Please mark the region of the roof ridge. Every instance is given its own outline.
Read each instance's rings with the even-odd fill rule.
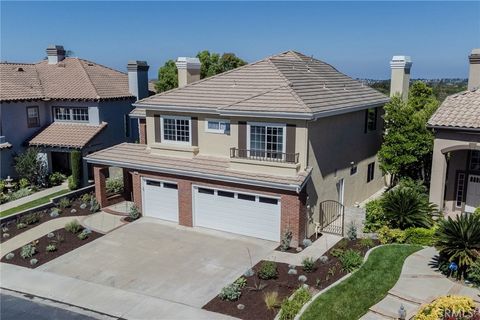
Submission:
[[[287,87],[296,100],[300,103],[303,107],[311,112],[313,112],[310,108],[298,95],[293,88],[293,84],[277,67],[269,58],[268,60],[269,64],[273,66],[273,68],[280,77],[284,79],[284,80],[287,84]],[[287,51],[290,52],[294,52],[292,51]]]
[[[89,60],[81,58],[69,57],[67,58],[70,59],[76,59],[80,61],[82,61],[88,63],[86,64],[91,63],[100,67],[111,70],[118,73],[128,76],[128,73],[115,69],[99,63]],[[65,59],[67,59],[66,57]]]
[[[0,64],[9,65],[35,65],[35,63],[19,62],[14,62],[4,61],[0,61]]]
[[[97,99],[100,99],[100,96],[90,76],[84,66],[81,62],[79,58],[72,58],[75,60],[80,64],[81,68],[84,72],[87,78],[95,93]]]
[[[39,72],[38,72],[36,64],[33,64],[34,68],[33,68],[35,71],[36,77],[38,80],[38,82],[40,89],[39,88],[42,98],[43,99],[44,99],[48,98],[45,93],[41,78]]]

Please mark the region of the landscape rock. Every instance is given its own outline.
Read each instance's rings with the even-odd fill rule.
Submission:
[[[4,233],[3,236],[3,238],[9,238],[10,236],[10,234],[8,233]]]
[[[307,281],[307,277],[305,275],[301,275],[298,277],[298,281],[305,283]]]
[[[75,209],[71,209],[70,213],[71,212],[73,214],[77,212],[77,210]]]
[[[245,306],[244,304],[238,304],[237,307],[237,309],[242,310],[246,307]]]
[[[329,259],[328,256],[321,256],[319,259],[320,262],[324,264],[327,263]]]
[[[289,269],[288,272],[289,275],[296,275],[297,274],[297,270],[295,269]]]
[[[86,203],[82,203],[80,206],[81,209],[86,209],[87,205]]]
[[[302,241],[304,247],[308,247],[312,245],[312,241],[309,239],[304,239],[303,242]]]
[[[250,277],[254,275],[254,271],[250,268],[248,270],[247,269],[243,275],[246,277]]]

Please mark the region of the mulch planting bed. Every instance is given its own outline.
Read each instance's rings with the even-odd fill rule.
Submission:
[[[21,248],[13,251],[14,257],[9,260],[4,256],[1,260],[1,262],[13,264],[24,267],[35,268],[62,255],[86,244],[102,236],[102,234],[92,231],[85,240],[80,240],[77,235],[81,232],[74,234],[62,228],[54,231],[53,233],[55,237],[49,239],[46,235],[34,241],[37,252],[30,258],[24,259],[20,256]],[[51,252],[46,252],[46,246],[50,244],[55,244],[58,250]],[[30,259],[34,258],[37,259],[38,263],[34,265],[30,265]],[[64,240],[59,240],[60,236]]]
[[[269,292],[277,291],[279,304],[285,299],[289,297],[301,284],[298,279],[300,275],[304,275],[308,278],[305,283],[309,285],[312,290],[317,291],[327,287],[347,274],[342,268],[339,258],[332,256],[332,249],[340,249],[344,250],[353,249],[359,251],[363,257],[370,248],[363,246],[359,240],[350,241],[346,240],[342,240],[325,254],[328,258],[327,262],[323,263],[318,260],[314,263],[316,268],[313,272],[308,273],[302,270],[302,266],[296,266],[297,275],[288,275],[289,265],[284,263],[277,263],[277,267],[278,275],[276,279],[264,280],[260,280],[257,275],[263,261],[261,261],[253,267],[255,274],[247,278],[247,285],[241,290],[242,294],[237,301],[226,301],[221,299],[217,296],[206,304],[203,309],[224,314],[243,319],[269,320],[274,319],[280,308],[273,310],[267,310],[264,300],[264,295]],[[261,290],[252,290],[255,286],[255,280],[257,284],[267,285]],[[237,308],[237,304],[244,304],[243,311]],[[374,246],[378,245],[378,241],[374,241]]]
[[[282,246],[280,245],[274,250],[278,251],[290,253],[291,253],[295,254],[301,252],[304,248],[305,250],[305,246],[302,244],[304,243],[300,243],[299,246],[302,250],[296,250],[298,249],[294,247],[290,247],[286,250],[282,250]],[[314,234],[313,235],[309,237],[309,239],[312,243],[321,238],[322,234],[319,234],[318,237]]]
[[[17,229],[16,224],[22,220],[22,217],[17,218],[16,220],[12,220],[1,225],[1,230],[0,243],[8,240],[12,238],[17,235],[29,230],[45,222],[57,218],[51,218],[50,213],[54,206],[50,207],[50,208],[38,211],[40,217],[39,221],[32,224],[27,225],[25,228]],[[93,213],[89,210],[90,206],[88,203],[85,209],[79,208],[82,203],[80,199],[76,199],[71,202],[71,206],[63,209],[58,217],[70,217],[88,215]],[[71,213],[72,209],[76,209],[76,213]],[[5,232],[10,236],[4,237]],[[4,228],[7,228],[4,233]]]

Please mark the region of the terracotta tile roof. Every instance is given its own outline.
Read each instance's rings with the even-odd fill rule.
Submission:
[[[97,126],[85,124],[65,123],[53,122],[34,137],[29,143],[30,145],[75,148],[81,149],[97,135],[101,131],[108,125],[105,122]]]
[[[0,143],[0,150],[3,149],[11,148],[12,146],[11,144],[7,142],[2,142],[4,143]]]
[[[85,158],[88,162],[93,163],[111,165],[116,165],[127,168],[140,169],[157,172],[172,173],[188,176],[210,178],[221,181],[234,181],[239,183],[248,184],[256,183],[260,184],[265,183],[275,184],[286,189],[294,189],[300,187],[309,178],[311,170],[309,169],[300,173],[296,176],[279,176],[230,170],[229,165],[229,159],[217,157],[197,156],[193,158],[184,158],[152,154],[146,145],[126,143],[123,143],[109,148],[98,151],[89,155]]]
[[[146,116],[146,110],[143,108],[134,108],[129,114],[130,117],[135,118],[145,118]]]
[[[104,66],[85,60],[77,58],[67,58],[56,64],[48,64],[47,60],[34,64],[0,63],[0,101],[7,101],[41,99],[95,100],[104,99],[135,98],[129,93],[128,82],[128,75]]]
[[[184,87],[175,89],[143,99],[136,103],[137,107],[144,108],[153,107],[166,108],[170,107],[203,109],[207,112],[223,114],[229,114],[237,112],[286,113],[314,115],[324,112],[385,103],[390,99],[381,93],[343,74],[327,63],[306,56],[300,53],[292,51],[288,51],[254,63],[211,77],[195,82]]]
[[[466,91],[456,94],[448,96],[437,110],[428,121],[428,126],[441,127],[463,128],[480,129],[480,89],[470,91]]]

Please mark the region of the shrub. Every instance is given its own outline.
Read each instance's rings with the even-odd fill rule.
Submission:
[[[74,234],[78,233],[82,228],[82,227],[78,221],[79,220],[72,220],[72,221],[66,224],[65,226],[65,230]]]
[[[18,184],[20,189],[22,189],[27,188],[30,184],[30,183],[27,178],[22,178],[20,179]]]
[[[20,218],[20,222],[27,225],[31,225],[36,223],[40,221],[41,215],[39,212],[35,212],[26,215]]]
[[[117,177],[115,178],[107,178],[106,181],[106,192],[109,194],[118,194],[123,192],[124,187],[123,182],[123,178],[121,177]]]
[[[264,293],[264,301],[266,306],[268,310],[273,310],[279,306],[278,291],[270,291],[272,292],[268,292]]]
[[[48,252],[53,252],[57,250],[57,248],[54,244],[51,244],[47,245],[45,250]]]
[[[4,257],[8,260],[10,260],[14,258],[15,254],[13,252],[11,252],[9,253]]]
[[[94,213],[100,210],[100,205],[95,197],[92,196],[90,202],[90,206],[89,210],[93,213]]]
[[[357,228],[354,222],[352,221],[348,228],[347,233],[347,235],[348,239],[352,241],[357,239]]]
[[[475,311],[475,307],[474,301],[470,297],[460,296],[445,296],[437,299],[431,303],[426,305],[422,306],[417,314],[414,318],[414,320],[431,320],[444,319],[445,315],[449,314],[464,315],[471,314],[471,317],[462,316],[461,319],[467,320],[470,319],[479,319],[474,316],[474,312],[476,312],[478,317],[478,312],[479,311]],[[458,319],[451,317],[453,318],[447,317],[450,319]]]
[[[129,217],[133,220],[135,220],[139,218],[140,217],[140,213],[137,206],[134,204],[130,207],[129,212]]]
[[[342,269],[346,272],[351,272],[360,267],[363,262],[363,259],[359,252],[351,249],[350,249],[346,251],[339,257],[339,259],[342,265]]]
[[[345,250],[348,248],[348,241],[349,243],[348,239],[344,238],[342,238],[337,244],[336,246],[338,249]]]
[[[219,295],[220,299],[228,301],[235,301],[239,299],[241,295],[241,288],[237,285],[234,283],[231,284],[223,288],[222,289]]]
[[[293,232],[292,231],[287,229],[287,230],[284,231],[281,241],[280,246],[281,251],[286,251],[290,248],[291,242],[293,236]]]
[[[311,257],[305,257],[302,261],[302,266],[304,271],[310,273],[308,272],[312,272],[316,269],[315,266],[315,260]]]
[[[0,179],[0,193],[1,193],[5,190],[5,186],[6,184],[4,180],[2,179]]]
[[[11,201],[19,199],[27,196],[33,193],[33,191],[27,188],[21,188],[16,191],[9,194],[8,197],[8,201]]]
[[[32,244],[28,244],[26,245],[25,245],[21,248],[20,255],[23,259],[31,258],[36,252],[36,247]]]
[[[435,236],[436,228],[429,228],[431,229],[423,228],[409,228],[405,230],[404,237],[405,239],[405,243],[417,245],[428,246],[433,246],[435,242]]]
[[[51,212],[49,213],[50,217],[55,218],[59,216],[61,212],[58,208],[52,208]]]
[[[40,156],[40,149],[33,147],[29,147],[28,149],[14,157],[14,164],[17,175],[28,180],[31,185],[43,186],[46,185],[47,170],[47,165],[45,159]]]
[[[66,180],[66,176],[63,174],[59,172],[55,172],[51,174],[50,175],[48,179],[51,186],[56,186],[61,184]]]
[[[429,202],[427,197],[418,193],[410,188],[404,187],[398,187],[384,194],[382,201],[382,207],[386,218],[390,226],[394,228],[406,229],[410,227],[422,227],[429,228],[432,224],[432,216],[435,211],[435,205]]]
[[[386,224],[386,220],[380,199],[376,199],[371,201],[367,203],[365,207],[366,213],[366,219],[365,223],[364,232],[373,232],[377,230],[381,227]]]
[[[244,277],[240,277],[233,283],[236,285],[240,288],[244,288],[246,286],[247,282],[247,281]]]
[[[480,259],[477,259],[477,260],[474,264],[470,266],[467,272],[467,279],[471,281],[476,287],[480,287]]]
[[[258,272],[258,277],[261,279],[265,280],[272,279],[276,278],[278,273],[277,269],[277,265],[275,262],[271,261],[264,261],[261,265],[260,269]]]
[[[364,238],[360,239],[360,245],[365,248],[371,248],[375,245],[373,239],[369,238]]]
[[[71,206],[71,201],[66,197],[62,197],[58,202],[58,207],[62,210],[66,208]]]
[[[454,220],[450,217],[445,220],[440,220],[438,224],[438,229],[435,235],[437,239],[435,245],[439,251],[441,256],[445,257],[449,262],[456,262],[459,268],[459,276],[463,277],[469,267],[473,265],[477,259],[480,259],[480,218],[474,215],[464,214],[456,216]]]
[[[81,152],[77,150],[73,150],[75,151],[71,151],[70,155],[71,169],[72,173],[70,177],[68,179],[68,186],[70,190],[75,190],[79,188],[80,187],[81,171]]]
[[[91,199],[92,199],[92,195],[90,193],[87,193],[83,194],[80,198],[81,202],[84,203],[90,203]]]
[[[22,229],[27,227],[27,224],[20,222],[21,223],[17,223],[16,226],[17,229]]]
[[[296,291],[291,299],[285,299],[281,305],[280,316],[280,320],[290,320],[294,319],[296,315],[300,310],[306,302],[307,303],[311,298],[311,295],[309,291],[302,287]]]
[[[32,266],[37,264],[38,263],[38,259],[32,258],[34,259],[30,259],[29,263],[31,264],[29,265],[33,265]]]
[[[86,240],[84,239],[88,238],[88,233],[83,231],[79,233],[77,237],[81,240]]]
[[[390,229],[389,227],[385,226],[376,231],[377,232],[379,241],[383,244],[396,243],[404,243],[405,241],[405,233],[403,230],[399,229]]]

